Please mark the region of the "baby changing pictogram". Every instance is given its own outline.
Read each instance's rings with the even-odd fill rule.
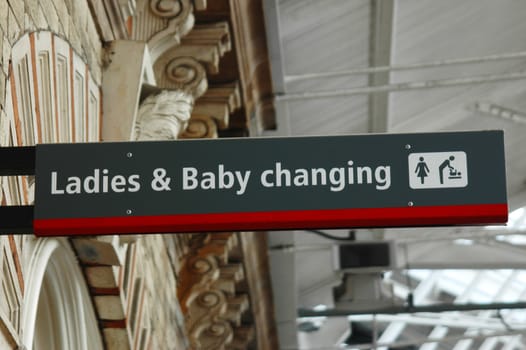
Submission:
[[[465,152],[459,151],[453,152],[439,152],[411,153],[408,157],[409,184],[412,189],[447,188],[464,187],[468,186],[467,156]]]

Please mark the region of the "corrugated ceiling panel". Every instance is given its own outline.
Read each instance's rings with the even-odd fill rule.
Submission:
[[[436,61],[446,59],[475,57],[522,51],[526,50],[524,35],[526,31],[526,2],[510,0],[495,1],[487,0],[468,0],[460,2],[453,0],[436,1],[432,0],[406,0],[398,2],[394,38],[395,43],[392,58],[392,64],[401,64]],[[495,93],[501,94],[507,89],[505,85],[499,84],[494,86],[501,91],[495,92],[480,86],[466,86],[459,88],[447,88],[422,92],[402,92],[392,94],[390,114],[392,126],[396,129],[402,129],[399,124],[422,126],[427,125],[429,118],[440,118],[444,116],[432,114],[436,111],[445,111],[456,108],[462,108],[465,103],[475,99],[491,97]],[[396,83],[403,82],[459,78],[487,74],[497,74],[525,69],[520,60],[506,60],[508,61],[483,63],[406,71],[396,71],[391,74],[391,81]],[[510,88],[509,93],[517,94]],[[526,89],[521,89],[523,94]]]
[[[333,71],[368,66],[370,14],[370,2],[366,0],[333,0],[329,1],[289,0],[280,3],[280,19],[285,75],[291,75]],[[292,135],[322,135],[367,132],[368,104],[367,95],[348,98],[314,99],[289,103],[289,110],[291,130]],[[287,92],[317,91],[335,90],[352,87],[367,85],[367,76],[343,77],[345,78],[321,79],[289,83],[286,86]]]
[[[307,0],[284,1],[280,7],[280,20],[285,70],[285,74],[296,74],[331,71],[365,66],[368,62],[369,32],[369,18],[370,6],[368,0],[333,0],[329,1]]]
[[[367,131],[367,113],[368,107],[366,97],[360,96],[355,97],[341,98],[335,98],[319,100],[308,100],[289,102],[289,111],[292,135],[329,135],[359,133],[363,133]]]

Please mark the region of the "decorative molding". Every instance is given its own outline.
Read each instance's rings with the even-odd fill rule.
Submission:
[[[266,127],[272,124],[273,108],[269,91],[268,57],[262,40],[261,18],[254,17],[254,9],[259,8],[259,0],[234,1],[214,0],[211,11],[206,10],[207,0],[136,0],[135,15],[126,23],[131,39],[147,48],[136,47],[134,70],[117,71],[123,67],[115,61],[118,55],[129,62],[131,53],[124,49],[110,55],[109,69],[114,69],[123,85],[108,90],[112,96],[122,95],[132,109],[127,120],[122,120],[122,105],[116,105],[116,124],[111,127],[119,132],[115,140],[152,140],[184,138],[215,138],[219,131],[230,127],[244,130],[251,120],[269,117]],[[187,334],[192,349],[246,349],[249,344],[254,345],[254,336],[263,337],[258,326],[246,325],[248,319],[267,322],[265,329],[275,332],[270,326],[269,311],[261,310],[257,303],[251,306],[259,310],[250,317],[243,317],[251,305],[247,294],[243,294],[239,290],[254,292],[245,279],[257,280],[263,272],[256,270],[247,270],[244,253],[237,235],[232,233],[213,233],[163,237],[166,247],[166,254],[177,277],[177,295],[184,320],[181,339]],[[142,313],[149,298],[160,298],[150,292],[150,266],[160,266],[152,253],[139,253],[148,246],[140,239],[129,245],[125,265],[119,268],[108,264],[101,266],[85,265],[85,273],[96,299],[116,303],[118,292],[121,297],[121,311],[116,320],[101,320],[106,342],[126,343],[125,348],[136,346],[142,321],[132,321],[135,316],[142,320],[151,317]],[[144,89],[145,65],[153,69],[147,83],[155,85],[154,95]],[[199,24],[194,25],[194,8],[196,17],[203,16]],[[234,39],[237,52],[225,56],[233,47]],[[264,290],[252,295],[268,297]],[[105,82],[117,81],[105,74]],[[272,311],[272,305],[266,298],[265,305]],[[151,339],[166,339],[162,333]],[[105,101],[124,100],[108,98],[105,93]],[[131,335],[131,339],[126,338],[126,330]],[[115,251],[121,262],[120,251]],[[108,50],[112,50],[117,46],[113,45]]]
[[[206,10],[206,0],[137,0],[135,9],[136,15],[131,24],[133,39],[147,42],[157,88],[178,90],[191,95],[196,99],[203,96],[193,118],[186,124],[187,119],[148,118],[145,113],[137,118],[135,139],[140,140],[165,139],[175,139],[188,124],[188,129],[181,137],[186,138],[217,137],[217,129],[224,129],[228,127],[230,114],[241,106],[241,95],[237,84],[222,86],[207,93],[208,86],[207,73],[214,74],[219,73],[219,61],[232,47],[228,21],[215,22],[194,25],[193,6],[201,11]],[[155,125],[153,132],[142,125],[147,119],[150,124]]]
[[[189,56],[194,57],[205,63],[208,71],[212,74],[217,74],[219,71],[219,60],[227,52],[231,50],[231,40],[228,22],[221,22],[195,25],[193,29],[182,39],[181,45],[176,48],[179,56]]]
[[[192,349],[244,349],[253,338],[253,332],[247,331],[248,327],[242,324],[242,315],[248,310],[250,305],[248,295],[236,293],[236,287],[244,278],[243,265],[229,262],[230,253],[238,250],[239,244],[237,236],[232,233],[196,234],[190,243],[190,252],[184,259],[179,275],[178,286],[178,296],[185,319],[185,324],[191,344]],[[245,344],[245,347],[239,347],[240,344]]]
[[[197,26],[182,40],[180,45],[174,46],[160,53],[152,53],[154,64],[153,68],[155,73],[157,84],[160,88],[181,89],[191,94],[196,98],[202,96],[206,91],[208,87],[208,83],[206,73],[217,74],[219,69],[219,60],[225,53],[231,49],[230,35],[227,22],[223,22],[204,25]]]
[[[193,105],[193,100],[192,96],[182,91],[175,90],[162,90],[160,93],[148,96],[140,105],[137,118],[135,136],[136,140],[172,140],[177,139],[182,130],[184,130],[190,118]]]
[[[240,326],[235,329],[234,334],[234,338],[232,342],[228,345],[227,349],[232,350],[247,349],[250,343],[255,337],[255,331],[254,326]],[[263,348],[257,347],[259,350]],[[272,349],[271,347],[266,349]]]
[[[153,61],[154,61],[170,48],[179,44],[182,36],[186,35],[194,25],[193,6],[191,0],[137,0],[136,15],[132,22],[132,39],[147,42]]]
[[[165,89],[178,89],[190,94],[195,98],[202,96],[208,87],[208,83],[206,77],[206,72],[204,66],[193,57],[174,57],[168,53],[157,60],[153,66],[156,80],[159,87]]]
[[[207,5],[207,0],[193,0],[194,6],[197,11],[201,11],[206,9]]]
[[[128,39],[130,35],[128,24],[130,19],[136,14],[136,0],[107,0],[105,1],[89,0],[88,5],[97,25],[97,30],[101,38],[104,42],[120,39]]]
[[[210,87],[204,95],[197,100],[193,109],[191,117],[184,131],[180,134],[180,138],[186,139],[205,138],[218,138],[218,129],[222,130],[228,128],[229,124],[230,115],[241,107],[240,93],[238,83],[221,86]]]
[[[193,6],[189,0],[150,0],[150,9],[154,15],[164,23],[164,29],[156,33],[148,40],[148,43],[155,59],[156,55],[155,52],[161,51],[173,45],[174,43],[179,44],[182,37],[188,33],[193,27],[195,20],[193,14]]]
[[[221,290],[230,295],[235,295],[235,285],[244,279],[244,272],[242,264],[228,264],[230,265],[221,266],[220,271],[220,275],[218,279],[214,284],[215,287]]]
[[[183,139],[208,138],[218,138],[217,126],[215,122],[211,117],[200,115],[192,115],[192,116],[185,131],[181,135],[182,140]]]
[[[204,95],[197,100],[194,108],[193,113],[199,115],[204,115],[214,119],[217,123],[218,128],[222,130],[228,128],[229,124],[230,115],[240,108],[242,107],[239,85],[238,83],[215,86],[211,86]]]
[[[231,42],[228,22],[208,23],[194,26],[195,19],[193,13],[194,7],[201,11],[206,10],[207,0],[137,0],[136,9],[136,15],[131,22],[132,32],[131,39],[146,42],[149,48],[152,61],[156,63],[163,57],[163,64],[158,65],[158,77],[173,69],[164,69],[174,58],[183,57],[193,58],[203,63],[208,71],[213,74],[217,73],[219,69],[219,60],[226,52],[231,50]],[[167,88],[171,87],[159,82],[159,87]]]
[[[217,279],[220,274],[217,261],[212,255],[204,256],[203,257],[194,255],[188,258],[184,267],[179,276],[180,280],[185,280],[185,283],[179,283],[178,294],[181,300],[184,300],[190,303],[196,296],[192,297],[192,290],[200,287],[194,287],[196,286],[209,284]],[[187,303],[181,303],[182,311],[185,312],[189,309]]]
[[[150,9],[156,17],[165,18],[176,18],[179,16],[183,17],[185,13],[189,12],[190,8],[190,1],[170,0],[150,0]]]
[[[206,320],[196,324],[196,327],[192,328],[190,332],[190,339],[193,349],[204,349],[208,350],[223,349],[225,345],[232,342],[234,334],[232,327],[227,320],[216,319],[214,320]]]
[[[223,317],[228,320],[237,327],[241,325],[242,320],[241,319],[243,313],[248,310],[250,306],[249,302],[249,298],[247,294],[240,294],[242,295],[232,296],[227,298],[227,309]]]

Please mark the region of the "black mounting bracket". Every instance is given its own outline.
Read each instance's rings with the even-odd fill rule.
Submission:
[[[22,147],[0,147],[0,176],[22,176],[35,174],[35,162],[36,148],[33,146],[26,146]],[[0,206],[0,234],[33,234],[33,229],[34,205],[26,205]]]

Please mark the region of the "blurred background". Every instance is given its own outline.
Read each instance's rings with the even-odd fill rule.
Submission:
[[[526,75],[526,2],[514,0],[493,1],[489,0],[442,1],[426,0],[266,0],[264,4],[277,114],[278,129],[264,134],[280,136],[452,131],[502,129],[505,134],[507,181],[510,216],[507,226],[360,230],[325,230],[321,232],[271,232],[269,242],[274,296],[280,340],[282,349],[505,349],[525,349],[523,334],[526,324],[526,261],[524,257],[526,238]],[[334,263],[334,252],[341,244],[349,245],[349,254],[369,256],[350,268]],[[476,304],[483,309],[462,311],[453,304]],[[499,303],[512,303],[516,309],[499,310]],[[419,313],[408,313],[404,306],[423,307]],[[320,317],[300,317],[315,314]]]

